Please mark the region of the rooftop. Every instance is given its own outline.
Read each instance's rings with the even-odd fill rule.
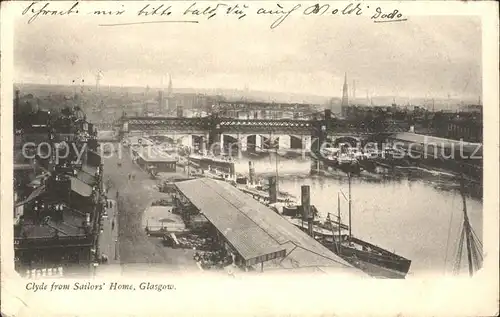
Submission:
[[[95,176],[92,175],[87,173],[84,171],[77,171],[76,178],[88,185],[92,186],[96,184],[96,180]]]
[[[148,147],[144,148],[141,148],[136,152],[138,156],[142,158],[144,161],[149,162],[177,162],[175,161],[177,160],[168,154],[155,147]]]
[[[86,233],[82,223],[85,221],[85,216],[79,212],[70,208],[66,208],[63,212],[63,220],[58,222],[49,219],[46,224],[38,224],[28,219],[24,220],[23,224],[18,227],[15,231],[15,239],[50,239],[55,237],[57,232],[58,238],[86,238]]]
[[[479,149],[476,155],[481,155],[482,151],[482,143],[474,143],[455,140],[432,136],[413,133],[408,132],[396,133],[392,138],[402,141],[428,145],[433,144],[444,147],[453,147],[458,150],[462,146],[465,152],[475,153],[476,149],[479,148]]]
[[[240,254],[244,258],[256,257],[285,249],[286,253],[285,257],[267,262],[266,267],[285,269],[301,269],[308,268],[314,271],[321,271],[325,272],[326,268],[339,269],[335,271],[348,271],[355,274],[360,274],[359,270],[355,268],[276,213],[228,183],[206,178],[175,183],[180,192],[194,204]]]

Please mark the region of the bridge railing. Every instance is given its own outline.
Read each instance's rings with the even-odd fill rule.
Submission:
[[[152,130],[189,131],[203,131],[208,132],[216,129],[219,133],[230,132],[255,132],[259,133],[278,132],[287,132],[314,133],[321,129],[327,132],[360,133],[394,133],[408,131],[408,127],[400,124],[393,124],[386,122],[367,122],[351,120],[342,120],[337,118],[333,118],[329,120],[320,119],[314,120],[280,119],[238,119],[213,117],[179,118],[175,117],[129,117],[121,120],[122,124],[127,121],[129,130],[142,130],[140,131]]]

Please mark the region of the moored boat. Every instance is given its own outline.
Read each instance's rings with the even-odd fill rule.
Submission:
[[[338,196],[338,212],[337,219],[332,219],[330,212],[325,219],[318,218],[319,212],[313,205],[311,207],[314,218],[312,226],[312,233],[315,239],[336,254],[358,268],[375,277],[392,278],[404,278],[408,272],[411,265],[411,260],[373,244],[353,236],[350,229],[350,220],[348,225],[342,223],[340,215],[340,193]],[[290,204],[283,206],[281,214],[293,224],[302,230],[308,233],[308,225],[307,221],[302,220],[302,206]],[[350,218],[350,174],[349,177],[349,198],[345,198],[349,201],[349,220]]]

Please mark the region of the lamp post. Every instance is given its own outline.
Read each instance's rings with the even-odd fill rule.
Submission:
[[[96,276],[97,268],[99,264],[96,262],[94,262],[92,263],[93,267],[93,277],[95,278]]]
[[[118,253],[117,246],[118,240],[116,239],[113,241],[115,242],[115,246],[114,251],[115,249],[114,255],[114,259],[117,260],[118,260]]]

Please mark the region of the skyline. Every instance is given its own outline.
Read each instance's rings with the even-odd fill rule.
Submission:
[[[173,88],[212,89],[229,89],[262,91],[336,97],[341,97],[345,72],[348,76],[349,90],[355,79],[358,99],[364,98],[367,93],[372,96],[391,96],[429,98],[476,99],[482,94],[481,79],[481,31],[479,18],[466,17],[413,17],[406,23],[375,25],[367,20],[349,20],[350,27],[346,27],[347,19],[340,18],[332,20],[306,20],[296,17],[295,22],[300,21],[301,29],[289,21],[273,31],[268,29],[267,21],[249,20],[235,28],[218,20],[201,25],[147,25],[119,27],[99,27],[94,20],[87,18],[72,20],[61,17],[37,21],[32,25],[27,25],[24,17],[16,20],[14,51],[15,83],[70,84],[73,79],[83,78],[89,86],[95,85],[97,71],[102,71],[101,87],[115,86],[160,88],[162,78],[172,74]],[[54,27],[62,21],[66,21],[65,28]]]

